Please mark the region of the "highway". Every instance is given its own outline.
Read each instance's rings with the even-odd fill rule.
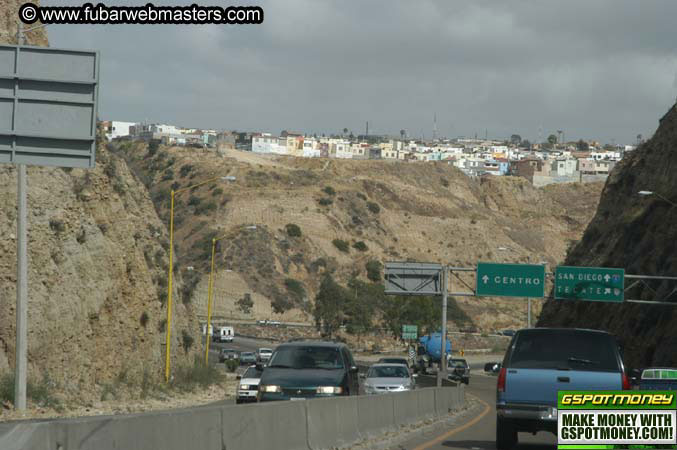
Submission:
[[[495,449],[495,402],[496,378],[478,374],[478,370],[474,370],[470,383],[466,388],[466,396],[473,396],[479,400],[482,406],[478,414],[468,417],[452,426],[428,432],[394,446],[392,450],[456,449],[473,450],[482,450]],[[553,450],[556,446],[556,437],[550,433],[542,432],[534,436],[526,433],[519,433],[519,445],[514,449],[531,450]]]

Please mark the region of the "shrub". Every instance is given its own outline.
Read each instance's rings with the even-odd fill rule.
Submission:
[[[324,197],[318,200],[318,203],[322,206],[328,206],[332,204],[333,202],[332,198]]]
[[[368,248],[366,244],[362,241],[358,241],[353,244],[353,248],[354,248],[359,251],[363,252],[368,250]]]
[[[377,214],[380,212],[380,207],[377,203],[373,202],[367,202],[367,207],[372,213]]]
[[[202,215],[207,213],[208,212],[216,210],[217,206],[215,202],[214,201],[210,201],[208,202],[199,204],[195,209],[195,214],[197,214]]]
[[[449,182],[446,178],[442,177],[440,180],[442,185],[445,187],[449,187]]]
[[[139,321],[142,327],[146,328],[147,325],[149,320],[149,316],[147,312],[145,310],[141,315]]]
[[[182,337],[181,344],[185,352],[188,353],[189,351],[192,347],[194,343],[194,339],[185,329],[183,330],[182,331]]]
[[[163,333],[166,331],[166,326],[167,322],[166,317],[165,319],[161,319],[158,323],[157,328],[158,332]]]
[[[219,188],[214,189],[212,192],[212,196],[219,196],[223,194],[223,189],[219,187]]]
[[[325,186],[322,191],[328,195],[330,196],[334,196],[336,193],[336,191],[330,186]]]
[[[192,195],[189,197],[188,204],[190,206],[195,206],[200,204],[201,203],[201,199],[199,197]]]
[[[290,223],[285,226],[286,232],[289,237],[300,237],[302,234],[300,227],[298,225]]]
[[[349,251],[349,246],[348,242],[345,241],[340,239],[334,239],[332,242],[335,247],[340,251],[346,253],[350,252]]]
[[[232,373],[236,371],[236,370],[239,366],[239,362],[234,359],[230,359],[225,361],[225,365],[227,370]]]
[[[86,242],[86,231],[84,227],[80,229],[80,230],[76,236],[76,241],[80,244],[82,244]]]
[[[186,176],[193,170],[193,166],[189,164],[186,164],[180,168],[180,172],[179,173],[181,177],[185,177]]]
[[[359,192],[355,195],[357,195],[357,197],[361,199],[366,201],[367,199],[367,197],[362,193]]]
[[[245,293],[243,297],[236,302],[238,306],[238,310],[239,308],[243,313],[248,314],[250,313],[253,306],[253,302],[251,298],[251,294],[249,293]]]
[[[148,145],[148,155],[152,157],[156,154],[159,148],[159,141],[155,140],[151,140]]]
[[[290,278],[286,278],[284,283],[289,293],[299,302],[303,300],[306,294],[305,288],[302,283],[297,280]]]
[[[65,231],[66,227],[63,221],[58,219],[50,219],[49,223],[50,229],[54,231],[58,234]]]
[[[367,277],[370,281],[375,282],[379,282],[381,279],[381,275],[382,265],[380,261],[374,260],[369,260],[365,265],[367,273]]]
[[[205,365],[202,357],[196,355],[191,366],[181,366],[177,367],[174,373],[174,378],[172,382],[172,387],[184,391],[193,391],[198,386],[205,388],[213,384],[220,383],[223,379],[219,370],[213,365]]]
[[[178,181],[172,182],[171,189],[175,191],[179,189],[181,185],[180,184]]]

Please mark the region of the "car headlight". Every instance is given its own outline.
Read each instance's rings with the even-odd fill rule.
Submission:
[[[250,388],[250,386],[245,384],[241,384],[239,388],[242,390],[249,390]]]
[[[282,388],[278,385],[261,385],[259,389],[261,392],[272,393],[280,393]]]
[[[321,386],[316,389],[316,393],[321,394],[341,394],[343,391],[342,387],[332,386]]]

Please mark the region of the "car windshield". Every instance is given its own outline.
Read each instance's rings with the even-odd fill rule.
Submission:
[[[242,378],[257,379],[261,378],[262,371],[261,370],[257,370],[256,367],[251,367],[246,370],[242,376]]]
[[[290,346],[278,348],[272,357],[268,367],[290,368],[297,369],[342,369],[344,366],[338,348],[333,347],[313,346]]]
[[[249,352],[243,352],[241,355],[241,356],[246,357],[253,357],[254,355],[253,353]]]
[[[406,367],[398,366],[376,366],[370,368],[367,375],[367,378],[408,378],[409,374]]]
[[[448,364],[449,367],[460,368],[465,368],[466,366],[466,362],[463,360],[450,360]]]
[[[508,368],[534,368],[587,371],[607,371],[616,372],[620,370],[619,364],[616,356],[616,344],[611,336],[600,333],[587,332],[576,330],[541,330],[535,329],[519,333],[516,339],[509,363]]]

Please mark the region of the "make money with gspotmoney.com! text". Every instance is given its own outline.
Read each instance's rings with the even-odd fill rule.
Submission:
[[[262,8],[257,6],[231,6],[224,8],[217,6],[203,6],[195,4],[188,6],[156,6],[151,3],[141,6],[107,6],[101,2],[96,5],[88,3],[77,6],[40,6],[30,3],[24,3],[19,10],[19,19],[26,24],[32,24],[38,21],[45,24],[261,24],[264,19],[264,13]]]

